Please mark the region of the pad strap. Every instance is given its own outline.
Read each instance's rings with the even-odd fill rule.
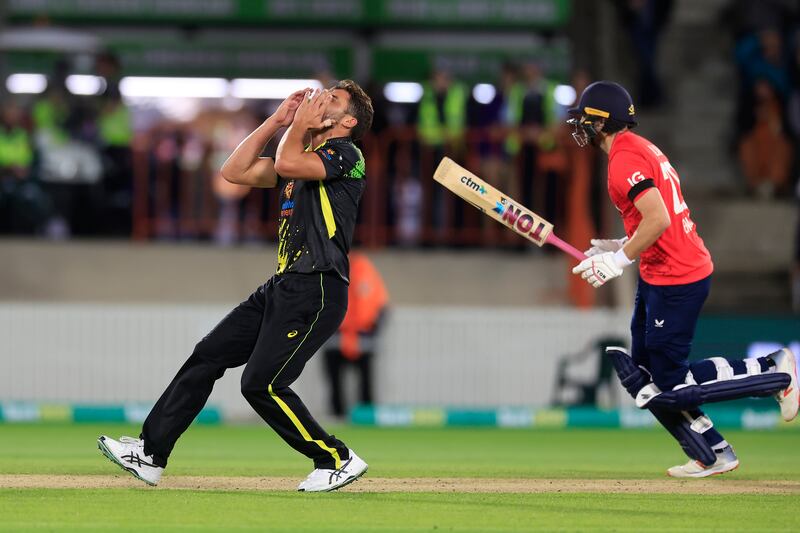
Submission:
[[[654,394],[637,395],[637,407],[651,406],[676,411],[683,411],[698,408],[701,404],[734,400],[749,397],[764,397],[773,395],[789,385],[791,378],[789,374],[783,373],[769,373],[722,381],[712,382],[700,385],[690,385],[670,391],[666,391]]]

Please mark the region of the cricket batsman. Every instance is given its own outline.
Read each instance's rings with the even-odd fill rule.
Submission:
[[[112,461],[151,486],[158,483],[175,444],[205,404],[217,379],[228,369],[246,364],[241,380],[241,392],[253,408],[290,446],[313,461],[314,469],[297,490],[315,492],[335,490],[356,480],[367,471],[368,465],[343,442],[325,431],[315,420],[291,387],[308,361],[341,324],[347,308],[349,266],[348,259],[360,199],[365,186],[365,159],[354,143],[370,128],[374,111],[369,97],[355,82],[345,79],[326,91],[296,91],[237,147],[221,169],[222,176],[231,183],[264,188],[280,187],[277,273],[232,311],[197,345],[147,417],[139,438],[123,437],[118,441],[102,435],[98,440],[99,449]],[[288,127],[273,158],[260,156],[266,145],[281,127]]]
[[[630,131],[637,125],[634,105],[628,92],[621,85],[608,81],[598,81],[588,86],[581,95],[577,106],[569,111],[574,140],[582,147],[589,145],[599,148],[608,155],[608,194],[623,220],[626,237],[619,239],[593,239],[586,259],[572,270],[596,288],[618,277],[638,259],[639,278],[631,326],[631,353],[617,347],[607,349],[623,385],[635,399],[638,407],[647,408],[678,441],[690,459],[687,463],[669,468],[669,476],[698,478],[730,471],[738,467],[739,461],[733,449],[698,406],[704,403],[754,396],[775,396],[780,405],[782,417],[789,422],[798,414],[797,374],[795,357],[787,348],[757,359],[732,360],[719,357],[687,363],[698,317],[709,292],[713,265],[710,255],[699,235],[681,191],[679,175],[661,150],[646,139]]]

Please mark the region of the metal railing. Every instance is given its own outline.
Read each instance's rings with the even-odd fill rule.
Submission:
[[[440,158],[448,155],[508,194],[556,224],[557,230],[563,238],[584,239],[590,236],[585,229],[576,228],[576,217],[586,219],[589,208],[589,184],[593,177],[591,156],[559,138],[552,138],[552,146],[545,149],[535,143],[531,132],[493,128],[468,130],[460,143],[437,147],[423,145],[414,128],[394,128],[366,137],[361,144],[367,163],[367,185],[362,201],[355,236],[357,244],[372,248],[396,245],[479,247],[522,247],[527,242],[498,225],[439,186],[431,178]],[[133,238],[140,241],[156,238],[212,239],[219,230],[223,217],[238,239],[275,240],[279,208],[277,198],[268,190],[237,190],[225,192],[214,181],[220,180],[206,153],[199,167],[189,168],[181,163],[179,150],[166,151],[157,146],[157,136],[140,135],[133,146],[134,199],[133,204]],[[519,142],[515,151],[506,145],[510,134]]]

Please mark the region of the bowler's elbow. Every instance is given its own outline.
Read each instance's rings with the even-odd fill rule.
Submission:
[[[241,184],[241,177],[237,173],[233,171],[224,163],[220,170],[220,174],[224,180],[230,183],[235,184]]]
[[[293,167],[290,162],[287,162],[286,159],[281,157],[276,159],[274,163],[274,167],[275,173],[281,176],[291,176],[293,171]]]

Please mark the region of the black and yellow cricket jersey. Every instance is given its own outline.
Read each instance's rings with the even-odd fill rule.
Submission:
[[[344,281],[349,281],[349,265],[348,256],[355,226],[359,202],[365,186],[365,161],[362,154],[349,137],[341,137],[328,140],[313,151],[321,158],[326,170],[326,178],[320,181],[302,180],[282,180],[281,201],[278,236],[278,274],[293,273],[336,272]]]

